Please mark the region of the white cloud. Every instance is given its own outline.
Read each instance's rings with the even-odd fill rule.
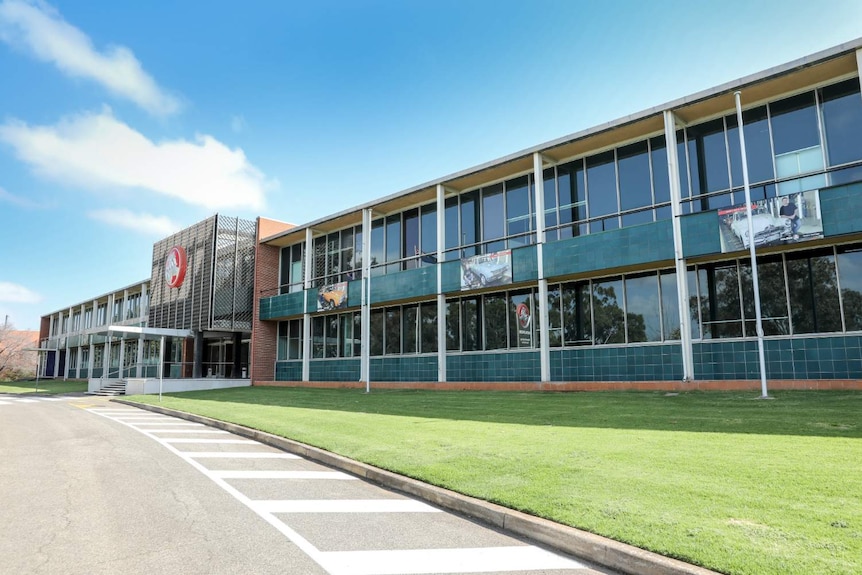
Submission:
[[[123,46],[108,46],[101,52],[95,49],[90,38],[79,29],[66,22],[54,7],[38,0],[5,0],[0,3],[0,39],[10,44],[27,50],[40,60],[51,63],[69,76],[87,78],[100,84],[116,95],[130,100],[150,113],[162,116],[177,112],[180,108],[179,101],[159,87],[153,78],[144,71],[140,63],[129,49]]]
[[[114,189],[118,187],[147,190],[210,209],[235,208],[262,209],[266,190],[277,185],[250,163],[241,149],[231,149],[209,135],[197,135],[194,142],[183,140],[153,142],[132,128],[114,118],[109,109],[98,113],[88,113],[68,118],[53,126],[30,126],[15,119],[0,126],[0,139],[13,147],[20,159],[44,176],[65,184],[72,184],[91,189]]]
[[[0,281],[0,301],[4,302],[27,303],[37,303],[42,300],[42,296],[21,285],[9,282]]]
[[[106,223],[112,226],[119,227],[150,235],[161,237],[168,236],[179,230],[180,226],[165,216],[157,216],[145,213],[136,214],[126,209],[102,209],[89,212],[88,217]]]

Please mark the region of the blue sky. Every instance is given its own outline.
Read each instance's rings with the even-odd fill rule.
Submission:
[[[315,2],[257,0],[241,5],[226,1],[149,2],[0,0],[0,315],[22,329],[38,329],[39,316],[149,277],[153,242],[214,213],[251,218],[260,215],[299,224],[608,121],[753,73],[862,36],[862,1],[616,1],[618,2],[466,0]]]

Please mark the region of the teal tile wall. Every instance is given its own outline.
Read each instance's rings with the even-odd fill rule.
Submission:
[[[93,368],[92,374],[91,377],[96,378],[101,377],[103,373],[103,368]]]
[[[83,379],[89,378],[88,377],[88,369],[86,368],[82,368],[78,374],[78,378]]]
[[[534,245],[512,249],[512,260],[513,282],[534,281],[538,279],[537,260],[537,247]]]
[[[302,314],[304,292],[295,292],[263,298],[261,297],[259,315],[261,320],[269,320]]]
[[[834,236],[862,231],[862,187],[862,183],[854,183],[820,190],[820,200],[824,233],[825,238]]]
[[[371,279],[371,304],[407,299],[413,297],[436,294],[437,289],[436,266],[429,266],[380,276],[376,276]]]
[[[443,275],[442,280],[442,289],[443,293],[451,293],[460,291],[461,287],[461,267],[460,260],[444,262],[439,266]]]
[[[278,381],[302,381],[302,361],[276,361],[275,380]]]
[[[310,361],[309,377],[311,381],[360,381],[361,361],[359,358],[340,358],[336,359],[314,360]]]
[[[717,211],[709,211],[682,216],[680,222],[684,257],[691,257],[710,254],[721,253],[721,238]]]
[[[308,312],[312,313],[316,312],[317,308],[317,303],[319,295],[319,292],[317,288],[313,288],[304,291],[307,307]]]
[[[362,280],[356,280],[348,282],[347,306],[350,308],[357,308],[361,306],[362,298]]]
[[[376,357],[370,359],[370,376],[371,382],[379,381],[436,382],[438,378],[437,356],[413,355],[404,356]]]
[[[683,375],[681,348],[679,344],[614,347],[605,347],[601,346],[573,348],[551,350],[550,356],[552,381],[657,381],[682,380]]]
[[[764,339],[764,352],[766,363],[766,375],[768,379],[862,379],[862,336],[843,336],[784,339]],[[735,341],[729,342],[716,341],[697,343],[693,347],[696,379],[759,379],[759,360],[756,341]]]
[[[543,248],[545,276],[550,278],[569,274],[593,271],[674,259],[672,228],[670,219],[657,222],[629,227],[547,243]]]
[[[541,377],[540,355],[538,351],[532,352],[510,352],[452,355],[447,355],[447,381],[482,382],[517,382],[540,381]]]

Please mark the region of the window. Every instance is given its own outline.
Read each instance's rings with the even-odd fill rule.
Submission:
[[[106,325],[107,313],[107,304],[100,304],[97,308],[96,326],[101,326]]]
[[[791,326],[793,334],[842,331],[835,260],[830,250],[818,250],[814,253],[790,254],[787,258],[787,276],[790,305]]]
[[[460,318],[460,299],[455,299],[446,301],[446,347],[447,351],[457,351],[461,349],[460,342],[461,325]]]
[[[560,229],[559,233],[561,239],[586,233],[586,228],[576,225],[566,226],[564,225],[582,221],[587,219],[586,206],[586,198],[585,175],[582,160],[577,160],[557,167],[559,202],[558,201]]]
[[[858,136],[862,131],[862,101],[858,77],[822,89],[822,109],[827,153],[830,167],[855,161],[862,160],[862,142]]]
[[[404,261],[403,269],[412,269],[418,267],[419,259],[412,256],[417,256],[421,253],[420,238],[420,230],[419,209],[414,209],[408,211],[403,214],[403,238],[402,253],[404,258],[411,258]]]
[[[506,234],[509,239],[508,248],[531,244],[534,240],[530,233],[533,229],[533,211],[531,205],[531,197],[528,177],[524,176],[506,182]]]
[[[858,246],[838,247],[837,264],[839,272],[845,323],[845,330],[850,331],[862,331],[862,249]]]
[[[460,228],[461,234],[460,239],[461,253],[461,257],[469,257],[478,254],[475,245],[478,240],[480,230],[479,227],[479,216],[477,208],[478,195],[478,191],[463,194],[460,198]]]
[[[594,344],[605,344],[624,343],[626,338],[622,279],[607,279],[592,283],[592,309],[594,325]]]
[[[616,168],[614,158],[614,151],[609,151],[586,159],[587,169],[586,173],[588,196],[588,204],[589,216],[592,220],[598,217],[618,213],[616,182]],[[591,231],[601,231],[605,229],[611,229],[615,226],[598,225],[594,222],[591,226]]]
[[[383,355],[384,333],[384,313],[383,309],[375,309],[370,311],[370,323],[369,346],[371,356],[379,356]]]
[[[420,351],[423,353],[429,353],[438,351],[438,311],[436,302],[429,302],[420,304],[421,342],[421,347]]]
[[[84,329],[88,329],[93,327],[92,320],[93,322],[93,309],[94,308],[90,307],[85,309],[84,316]]]
[[[659,295],[656,273],[638,276],[626,276],[625,281],[626,330],[627,342],[662,341]]]
[[[508,347],[507,336],[507,304],[505,294],[488,294],[483,297],[484,310],[482,315],[484,323],[483,330],[485,337],[484,349],[502,349]]]
[[[652,206],[652,197],[650,171],[650,161],[647,142],[643,141],[620,148],[617,152],[620,196],[620,209],[624,211],[638,208]]]
[[[538,326],[536,310],[533,305],[533,290],[520,290],[510,293],[508,298],[509,318],[509,348],[530,348],[537,347],[538,337]]]
[[[300,243],[282,248],[281,253],[281,264],[280,293],[285,293],[302,291],[304,283],[304,268],[303,264],[304,250],[304,244]]]
[[[504,205],[503,184],[499,184],[482,189],[482,238],[485,242],[484,246],[483,253],[491,253],[504,249],[505,243],[501,240],[505,237],[504,220]]]
[[[402,354],[414,354],[418,352],[419,339],[418,335],[419,325],[419,305],[410,305],[402,307]]]
[[[402,350],[401,347],[402,336],[401,331],[401,308],[397,307],[385,308],[385,334],[384,347],[386,355],[400,354]]]
[[[421,232],[421,241],[420,250],[423,257],[418,265],[423,266],[433,265],[434,259],[437,253],[437,211],[434,203],[421,207],[421,220],[420,224]]]
[[[277,358],[280,361],[302,359],[302,325],[303,319],[286,320],[279,323]]]

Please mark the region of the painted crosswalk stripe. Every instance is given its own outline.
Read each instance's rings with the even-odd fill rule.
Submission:
[[[572,569],[587,568],[583,563],[543,550],[537,547],[524,546],[476,548],[411,550],[321,552],[322,566],[332,574],[369,575],[408,575],[426,573],[467,573],[550,570],[555,569]]]
[[[133,424],[136,426],[153,426],[192,427],[203,427],[203,424],[198,423],[186,422],[170,422],[166,421],[160,422],[156,421],[154,422],[140,422]]]
[[[31,399],[16,399],[13,401],[21,403],[37,403],[38,401],[39,400]]]
[[[210,473],[215,477],[223,479],[322,479],[345,480],[355,480],[356,477],[337,471],[288,471],[276,470],[272,471],[252,470],[210,470]]]
[[[375,499],[373,500],[261,500],[253,501],[252,505],[255,510],[272,513],[434,513],[441,512],[441,510],[419,501],[407,499]]]
[[[210,439],[200,438],[202,439],[194,438],[159,438],[159,441],[172,444],[177,443],[193,443],[226,444],[256,444],[261,445],[257,442],[252,440],[242,439]]]
[[[286,453],[264,452],[184,452],[183,455],[192,458],[220,458],[263,459],[301,459],[298,455]]]
[[[163,429],[141,429],[148,433],[175,433],[198,434],[229,434],[229,432],[221,430],[201,429],[190,429],[167,428]]]

